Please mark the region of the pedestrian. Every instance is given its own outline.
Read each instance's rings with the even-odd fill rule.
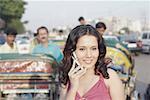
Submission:
[[[13,28],[8,28],[5,30],[6,36],[6,40],[5,44],[1,45],[0,48],[0,53],[18,53],[17,47],[15,42],[16,34],[17,36],[17,31]]]
[[[97,22],[99,23],[96,23],[95,28],[96,26],[96,29],[102,37],[102,41],[104,42],[103,35],[107,28],[105,24],[106,23],[101,22]],[[112,59],[110,57],[106,57],[108,58],[105,58],[105,63],[112,64]],[[109,65],[108,64],[108,66],[109,66]]]
[[[34,33],[34,37],[32,41],[31,40],[30,52],[32,52],[33,48],[41,42],[39,41],[37,33]]]
[[[1,29],[0,30],[0,45],[3,45],[5,42],[5,35]]]
[[[85,22],[84,16],[83,18],[82,16],[78,18],[79,23],[82,25],[86,25],[86,20]]]
[[[99,23],[95,23],[97,24],[95,26],[97,30],[103,37],[103,35],[107,28],[105,24],[106,23],[101,22],[97,22]]]
[[[39,41],[39,45],[38,43],[34,48],[32,52],[34,54],[45,54],[49,55],[49,54],[53,56],[56,60],[58,62],[60,62],[62,60],[63,56],[63,55],[60,49],[57,45],[52,43],[53,42],[50,42],[48,37],[49,35],[48,29],[44,26],[42,26],[38,28],[37,31],[37,36]]]
[[[102,40],[102,38],[96,30],[95,28],[90,25],[79,25],[72,30],[69,35],[63,52],[64,56],[60,69],[60,75],[59,77],[61,85],[60,94],[60,99],[63,100],[125,100],[124,97],[124,91],[122,83],[116,72],[111,69],[107,69],[107,65],[104,61],[106,50],[105,46]]]
[[[98,32],[99,32],[102,37],[103,37],[103,36],[107,28],[105,23],[103,22],[99,22],[97,23],[96,23],[95,27]],[[131,59],[131,55],[130,51],[126,48],[125,47],[123,44],[119,43],[119,40],[117,44],[116,42],[115,48],[119,49],[120,50],[124,53],[125,53],[126,56],[130,59]],[[108,57],[107,59],[110,63],[111,60],[112,59]],[[104,38],[101,39],[104,41],[105,41]],[[131,62],[132,62],[132,61],[131,60]]]

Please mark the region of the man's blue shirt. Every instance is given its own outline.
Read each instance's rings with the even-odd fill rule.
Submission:
[[[32,53],[37,54],[50,54],[58,61],[56,62],[60,62],[63,58],[63,55],[60,49],[57,45],[50,42],[49,43],[47,48],[45,47],[41,44],[39,44],[33,49]]]

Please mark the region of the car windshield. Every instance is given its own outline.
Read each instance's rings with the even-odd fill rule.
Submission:
[[[126,35],[128,34],[119,36],[119,40],[122,41],[137,41],[138,39],[138,35],[134,34],[132,34]]]
[[[30,40],[29,36],[23,35],[17,35],[16,40],[17,41],[26,40]]]
[[[143,39],[148,39],[148,37],[150,40],[150,33],[143,33],[142,38]],[[149,35],[149,37],[147,36]]]
[[[118,42],[119,44],[119,41],[117,37],[113,36],[103,36],[105,43],[107,46],[111,46],[114,47]]]

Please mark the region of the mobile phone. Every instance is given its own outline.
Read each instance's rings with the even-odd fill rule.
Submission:
[[[73,61],[77,64],[75,64],[75,68],[80,65],[77,59],[77,57],[75,53],[75,52],[72,53],[72,57]]]
[[[71,53],[73,54],[72,57],[75,62],[75,68],[77,67],[81,67],[80,68],[79,70],[83,69],[83,68],[78,61],[77,57],[75,52]]]

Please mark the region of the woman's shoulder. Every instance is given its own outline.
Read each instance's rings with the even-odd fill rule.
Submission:
[[[125,100],[124,97],[124,87],[121,80],[120,79],[117,73],[118,72],[113,71],[115,70],[109,69],[108,68],[108,72],[110,77],[107,81],[106,79],[107,85],[109,88],[110,93],[113,100]]]
[[[107,69],[109,70],[107,70],[110,78],[108,78],[112,81],[113,80],[120,80],[120,79],[116,71],[110,68]]]
[[[112,69],[108,68],[108,70],[107,70],[109,75],[109,79],[105,79],[105,82],[107,85],[108,86],[112,85],[114,82],[114,84],[119,82],[119,84],[121,80],[120,79],[117,73],[117,72]]]
[[[110,77],[111,79],[111,77],[115,77],[118,76],[118,75],[116,71],[110,68],[107,69],[107,70]]]

